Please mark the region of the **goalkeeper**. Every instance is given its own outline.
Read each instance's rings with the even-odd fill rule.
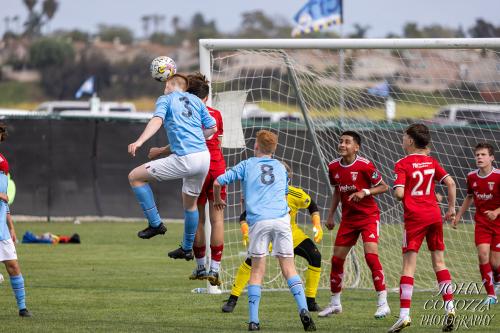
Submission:
[[[296,217],[299,209],[303,209],[307,208],[310,214],[315,233],[314,240],[318,244],[323,236],[323,231],[321,225],[319,210],[316,204],[305,191],[299,188],[289,185],[287,199],[290,210],[290,220],[293,238],[294,254],[302,257],[306,259],[308,263],[308,267],[305,277],[306,282],[305,289],[308,311],[322,311],[316,301],[316,295],[320,279],[321,267],[321,254],[316,246],[313,242],[296,223]],[[251,258],[247,257],[245,261],[240,265],[233,284],[230,297],[222,307],[222,312],[233,312],[238,299],[242,292],[250,277],[251,265]],[[243,245],[248,246],[248,226],[246,222],[246,211],[241,214],[240,219],[241,230],[243,235]],[[292,176],[292,172],[288,165],[284,164],[287,170],[290,180]]]

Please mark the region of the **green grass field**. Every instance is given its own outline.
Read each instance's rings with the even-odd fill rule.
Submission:
[[[34,245],[18,244],[17,249],[26,283],[28,308],[34,313],[34,318],[22,319],[17,316],[17,310],[8,279],[0,287],[0,332],[225,332],[246,331],[247,309],[245,294],[233,314],[223,314],[219,308],[227,295],[203,295],[190,293],[193,288],[206,286],[204,282],[190,281],[187,278],[194,266],[193,262],[177,261],[167,258],[166,252],[176,248],[181,238],[182,224],[169,224],[166,236],[154,238],[148,241],[137,238],[135,232],[145,226],[141,223],[84,223],[80,225],[69,223],[43,223],[24,222],[16,224],[18,237],[28,230],[37,233],[49,232],[63,234],[80,233],[82,245]],[[347,289],[343,294],[344,313],[332,318],[315,320],[319,332],[385,332],[395,320],[394,316],[379,321],[372,318],[375,307],[374,291]],[[288,292],[264,292],[260,310],[261,329],[266,332],[301,332],[302,329],[292,297]],[[440,326],[421,325],[422,318],[442,311],[425,310],[424,305],[427,299],[440,300],[430,293],[416,292],[413,299],[412,310],[413,325],[404,332],[440,332]],[[499,307],[484,312],[468,310],[459,311],[459,315],[493,317],[489,325],[459,329],[468,332],[500,332]],[[398,293],[389,293],[389,299],[394,315],[399,311]],[[323,305],[329,301],[329,290],[319,290],[318,302]],[[462,295],[462,299],[480,299],[479,295]],[[0,272],[5,276],[6,272],[3,268]]]

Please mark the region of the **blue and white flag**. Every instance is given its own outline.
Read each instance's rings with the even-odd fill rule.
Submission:
[[[389,96],[390,92],[390,86],[388,82],[386,81],[383,82],[373,87],[368,89],[367,92],[372,95],[385,98]]]
[[[95,92],[94,77],[95,76],[91,76],[85,81],[84,82],[75,94],[75,98],[79,99],[80,98],[81,98],[83,94],[87,94],[91,95]]]
[[[298,12],[294,17],[294,21],[298,24],[296,26],[292,31],[292,37],[293,37],[323,30],[333,25],[338,25],[343,23],[342,0],[309,0]]]

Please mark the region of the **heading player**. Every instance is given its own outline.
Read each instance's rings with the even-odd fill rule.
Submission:
[[[320,281],[321,269],[321,254],[316,246],[312,241],[296,223],[296,219],[299,209],[308,209],[313,226],[314,236],[314,242],[319,243],[323,237],[323,233],[319,211],[317,205],[303,189],[289,185],[287,199],[290,217],[294,250],[294,254],[307,260],[308,266],[305,276],[305,294],[307,302],[307,307],[310,312],[322,311],[316,301],[317,290]],[[230,296],[222,308],[222,312],[233,312],[238,299],[242,292],[250,277],[252,262],[249,256],[240,266],[238,270],[232,287]],[[248,225],[246,221],[246,211],[240,215],[240,222],[243,239],[243,245],[246,246],[249,240],[248,235]],[[292,177],[292,171],[290,167],[284,163],[290,181]]]
[[[137,150],[164,125],[170,146],[171,154],[167,157],[148,162],[132,170],[129,175],[129,182],[148,221],[148,227],[138,233],[138,237],[146,239],[166,232],[166,227],[162,222],[155,203],[152,191],[148,183],[152,181],[160,181],[183,178],[182,195],[185,220],[182,245],[176,250],[169,252],[169,256],[175,259],[183,258],[187,260],[193,260],[192,248],[198,223],[198,212],[196,202],[199,195],[210,165],[210,156],[204,139],[209,137],[217,131],[215,120],[211,117],[202,101],[197,97],[186,92],[189,80],[184,76],[176,73],[166,81],[165,95],[159,97],[156,104],[156,110],[140,137],[128,146],[129,155],[135,156]]]
[[[262,130],[258,132],[254,148],[255,156],[239,163],[223,175],[219,176],[214,183],[215,207],[222,210],[226,204],[220,196],[221,186],[233,183],[237,180],[242,181],[249,231],[250,244],[248,249],[248,253],[252,260],[252,266],[248,289],[249,309],[249,331],[255,331],[260,330],[260,323],[258,313],[261,294],[261,285],[264,274],[269,244],[273,243],[272,255],[277,257],[283,274],[293,295],[298,307],[300,318],[306,331],[315,331],[316,327],[308,310],[302,282],[295,268],[289,210],[286,199],[288,191],[288,177],[284,166],[278,161],[272,158],[277,146],[277,136],[270,131]]]
[[[476,209],[474,217],[475,223],[475,243],[478,255],[480,271],[487,295],[486,303],[491,304],[497,304],[497,297],[495,294],[494,281],[497,285],[500,281],[500,170],[496,169],[493,165],[495,151],[493,146],[488,143],[480,143],[475,146],[474,152],[477,169],[469,173],[467,177],[467,196],[464,201],[458,212],[454,224],[455,227],[474,201]]]
[[[444,256],[443,222],[435,191],[435,182],[443,183],[447,187],[448,197],[448,210],[444,218],[453,222],[455,214],[456,186],[454,180],[441,166],[437,160],[429,156],[431,137],[429,129],[424,124],[412,124],[404,131],[402,147],[408,155],[396,162],[394,169],[396,177],[393,188],[396,199],[403,202],[404,214],[403,253],[403,267],[400,282],[400,314],[398,320],[387,332],[398,332],[411,324],[410,309],[416,266],[417,255],[424,238],[426,239],[428,248],[431,253],[432,264],[443,299],[445,308],[444,332],[453,330],[455,315],[451,285],[451,276],[445,265]]]
[[[342,206],[342,218],[335,242],[331,264],[330,283],[332,295],[330,304],[317,315],[324,317],[342,312],[342,307],[340,299],[342,284],[344,260],[351,249],[356,243],[360,234],[363,241],[366,262],[372,273],[373,283],[378,296],[377,307],[374,318],[382,318],[390,314],[390,309],[387,302],[387,294],[383,269],[378,256],[378,246],[380,218],[379,209],[373,196],[386,192],[388,187],[372,162],[358,155],[361,145],[361,138],[359,134],[353,131],[346,131],[341,134],[337,152],[342,156],[329,164],[329,173],[330,183],[334,186],[335,190],[330,209],[326,226],[330,231],[335,227],[334,216],[340,202]]]

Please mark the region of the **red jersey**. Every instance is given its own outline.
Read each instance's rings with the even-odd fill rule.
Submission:
[[[485,223],[489,224],[493,223],[500,226],[500,214],[495,221],[489,220],[484,211],[494,210],[500,207],[500,170],[495,168],[494,168],[487,176],[479,176],[479,169],[469,173],[467,177],[467,194],[473,196],[474,202],[476,208],[475,219],[476,223]]]
[[[329,173],[330,183],[338,189],[340,193],[342,208],[342,221],[355,221],[364,220],[369,216],[378,216],[379,210],[376,202],[373,196],[366,196],[360,202],[348,201],[349,196],[353,193],[378,185],[382,181],[382,177],[375,167],[372,162],[362,157],[357,156],[354,162],[349,165],[343,165],[340,158],[332,161],[329,165]]]
[[[211,162],[210,167],[211,170],[220,169],[225,169],[226,167],[224,158],[220,147],[219,146],[219,137],[223,137],[223,123],[221,113],[217,110],[210,107],[207,107],[210,115],[215,119],[217,127],[217,131],[211,138],[206,140],[206,144],[209,150],[211,158]]]
[[[9,165],[5,157],[1,154],[0,155],[0,171],[4,173],[6,175],[8,175],[9,171]]]
[[[435,182],[441,182],[449,175],[433,157],[421,154],[411,154],[396,162],[394,170],[396,177],[393,188],[400,187],[404,187],[404,196],[403,200],[404,212],[404,220],[406,224],[419,224],[419,226],[430,224],[442,221],[441,213],[435,193]]]

